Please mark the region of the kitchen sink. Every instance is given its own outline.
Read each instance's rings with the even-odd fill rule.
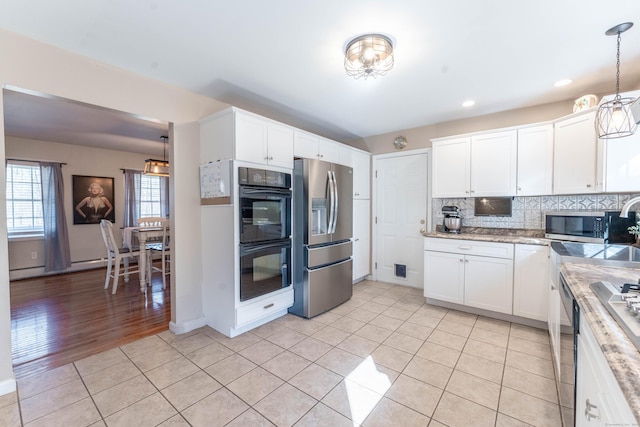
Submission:
[[[589,243],[559,242],[551,242],[551,246],[559,255],[564,256],[593,260],[596,264],[599,261],[640,262],[640,248],[635,246],[622,244],[601,244]]]

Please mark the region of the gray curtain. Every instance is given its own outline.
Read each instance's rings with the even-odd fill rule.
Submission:
[[[64,271],[71,266],[71,260],[68,233],[64,208],[64,191],[61,165],[57,163],[40,162],[43,214],[44,242],[44,266],[45,272],[60,271]]]
[[[124,216],[123,227],[133,227],[137,225],[137,220],[140,216],[141,175],[140,171],[124,169]]]
[[[160,192],[161,212],[161,216],[167,218],[169,217],[169,177],[160,177]]]

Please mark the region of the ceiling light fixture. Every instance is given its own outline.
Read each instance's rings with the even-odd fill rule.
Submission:
[[[147,175],[169,177],[169,163],[166,159],[166,151],[168,136],[163,136],[159,137],[163,140],[163,160],[150,159],[146,159],[143,174]]]
[[[462,103],[462,107],[463,107],[467,108],[472,106],[475,105],[475,101],[473,100],[466,100]]]
[[[364,77],[365,80],[369,77],[385,76],[388,71],[392,69],[394,64],[393,45],[389,37],[379,34],[366,34],[352,39],[347,45],[345,52],[345,59],[344,64],[347,74],[357,79]]]
[[[617,35],[616,87],[616,94],[613,100],[601,104],[598,109],[596,119],[596,129],[599,137],[604,139],[625,137],[631,135],[635,132],[637,125],[630,110],[635,98],[631,97],[621,98],[620,93],[620,50],[621,34],[629,29],[634,25],[630,22],[626,22],[615,26],[606,31],[607,36]]]

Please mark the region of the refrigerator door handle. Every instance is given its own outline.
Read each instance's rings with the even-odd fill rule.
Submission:
[[[329,218],[329,223],[327,229],[327,234],[332,234],[336,228],[334,223],[335,219],[335,189],[333,173],[330,169],[327,173],[327,178],[328,182],[330,203]]]
[[[338,189],[338,185],[335,173],[334,171],[331,171],[334,189],[334,212],[333,227],[331,231],[332,235],[336,230],[338,216],[339,206]]]

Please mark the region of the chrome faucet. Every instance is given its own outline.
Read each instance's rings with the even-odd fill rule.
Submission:
[[[621,207],[620,216],[622,218],[627,218],[630,207],[636,203],[640,202],[640,195],[632,198],[624,204],[622,208]]]

